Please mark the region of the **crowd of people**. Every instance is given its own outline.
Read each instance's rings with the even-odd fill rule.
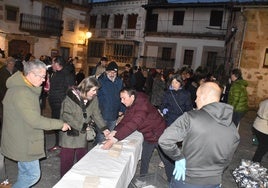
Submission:
[[[136,130],[142,133],[144,137],[140,172],[141,176],[147,174],[152,152],[156,149],[162,161],[170,187],[178,187],[213,188],[220,187],[222,174],[230,162],[239,143],[238,124],[248,110],[247,93],[247,83],[242,77],[240,69],[233,69],[230,76],[231,83],[222,88],[213,75],[195,71],[187,67],[177,71],[171,70],[155,69],[145,70],[138,66],[126,64],[122,72],[115,61],[109,61],[107,57],[102,57],[92,71],[90,76],[86,77],[82,70],[76,72],[72,57],[66,61],[60,56],[51,57],[43,56],[37,59],[31,54],[27,54],[24,60],[19,63],[12,57],[8,57],[5,65],[0,69],[1,129],[1,153],[6,157],[18,162],[18,176],[17,181],[13,183],[13,187],[29,187],[35,184],[41,176],[39,160],[45,156],[44,147],[44,130],[54,130],[56,138],[55,144],[48,152],[60,150],[60,171],[61,177],[80,159],[88,152],[86,133],[81,129],[93,119],[95,123],[97,135],[94,142],[103,144],[102,149],[110,149],[113,144],[125,138]],[[267,144],[261,144],[252,160],[260,162],[262,157],[267,151]],[[267,130],[260,129],[255,122],[254,130],[259,140],[267,141]],[[47,99],[51,109],[51,118],[42,116],[42,110],[45,106]],[[259,121],[266,119],[267,124],[267,113],[263,116],[265,106],[258,113]],[[4,168],[3,161],[1,159],[0,168]]]

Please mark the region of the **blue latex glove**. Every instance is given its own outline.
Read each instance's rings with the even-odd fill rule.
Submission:
[[[183,182],[185,179],[186,164],[186,160],[184,159],[182,159],[178,161],[175,161],[175,167],[173,173],[174,176],[175,174],[175,179],[179,181],[182,177]]]
[[[166,109],[165,107],[162,111],[164,115],[166,115],[168,111],[167,107]]]

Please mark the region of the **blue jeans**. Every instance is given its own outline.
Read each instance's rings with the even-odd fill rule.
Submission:
[[[18,175],[17,180],[13,186],[11,187],[14,188],[28,188],[37,183],[40,178],[41,174],[40,169],[40,165],[39,160],[33,160],[35,161],[25,162],[18,162]]]
[[[141,176],[147,174],[151,157],[154,150],[156,148],[161,159],[165,166],[165,170],[167,178],[168,181],[170,182],[174,168],[174,162],[165,155],[160,148],[157,143],[150,143],[144,140],[143,145],[141,160],[140,174]]]
[[[116,121],[118,120],[109,121],[105,120],[106,125],[110,131],[114,130],[114,129],[116,125]]]
[[[173,178],[171,180],[169,188],[220,188],[221,186],[220,184],[214,185],[195,185],[186,183],[180,179],[179,181],[174,179],[174,175]]]
[[[94,146],[95,145],[104,141],[105,139],[103,134],[97,127],[97,129],[96,133],[97,131],[96,137],[94,142]],[[116,121],[118,120],[110,121],[104,120],[104,123],[105,121],[107,127],[110,131],[114,130],[114,129],[116,125]]]

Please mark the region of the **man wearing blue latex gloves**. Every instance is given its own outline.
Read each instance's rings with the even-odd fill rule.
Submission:
[[[182,179],[183,182],[185,179],[186,164],[186,160],[184,159],[180,159],[182,160],[175,161],[175,167],[173,172],[173,176],[174,175],[176,180],[178,180]]]
[[[164,115],[166,115],[168,111],[167,107],[166,109],[165,107],[162,111]]]
[[[186,112],[172,123],[164,132],[159,139],[159,144],[165,154],[175,161],[175,169],[170,184],[170,188],[217,188],[221,187],[222,176],[225,169],[229,164],[238,145],[240,139],[236,127],[232,121],[233,107],[227,104],[219,102],[221,94],[221,89],[215,82],[206,82],[199,87],[197,91],[197,99],[196,97],[197,110],[194,110]],[[177,144],[178,142],[182,142],[182,146],[180,149]]]

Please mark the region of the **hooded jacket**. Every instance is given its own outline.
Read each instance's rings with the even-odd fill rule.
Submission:
[[[44,134],[43,130],[61,129],[63,126],[63,121],[59,120],[52,119],[41,116],[40,109],[39,97],[41,92],[41,87],[35,87],[29,84],[24,77],[21,72],[17,72],[8,79],[6,84],[8,89],[5,96],[3,101],[4,109],[4,113],[2,133],[1,146],[2,154],[7,157],[16,161],[31,161],[39,159],[45,157],[44,146]]]
[[[257,116],[254,122],[253,127],[259,131],[267,135],[268,135],[268,99],[267,99],[263,101],[262,101],[259,106],[258,113],[257,111]]]
[[[237,130],[235,126],[232,122],[232,115],[233,109],[230,105],[222,103],[211,103],[198,110],[194,110],[186,112],[167,128],[159,139],[159,143],[164,152],[172,159],[176,161],[185,158],[186,160],[186,182],[191,184],[202,185],[212,185],[221,183],[223,171],[228,166],[239,143],[240,138]],[[176,146],[176,143],[183,141],[181,149]]]
[[[230,89],[228,99],[228,104],[232,105],[234,107],[234,111],[237,112],[246,112],[248,109],[248,101],[247,92],[246,88],[248,85],[247,81],[246,81],[242,79],[237,79],[239,80],[234,81],[231,86]]]
[[[115,136],[118,140],[122,140],[128,136],[133,132],[137,130],[143,134],[144,140],[151,143],[157,143],[159,138],[163,132],[166,127],[165,121],[158,111],[149,101],[146,94],[142,93],[137,93],[137,95],[132,105],[126,109],[124,116],[124,117],[121,121],[115,128],[117,132]]]

